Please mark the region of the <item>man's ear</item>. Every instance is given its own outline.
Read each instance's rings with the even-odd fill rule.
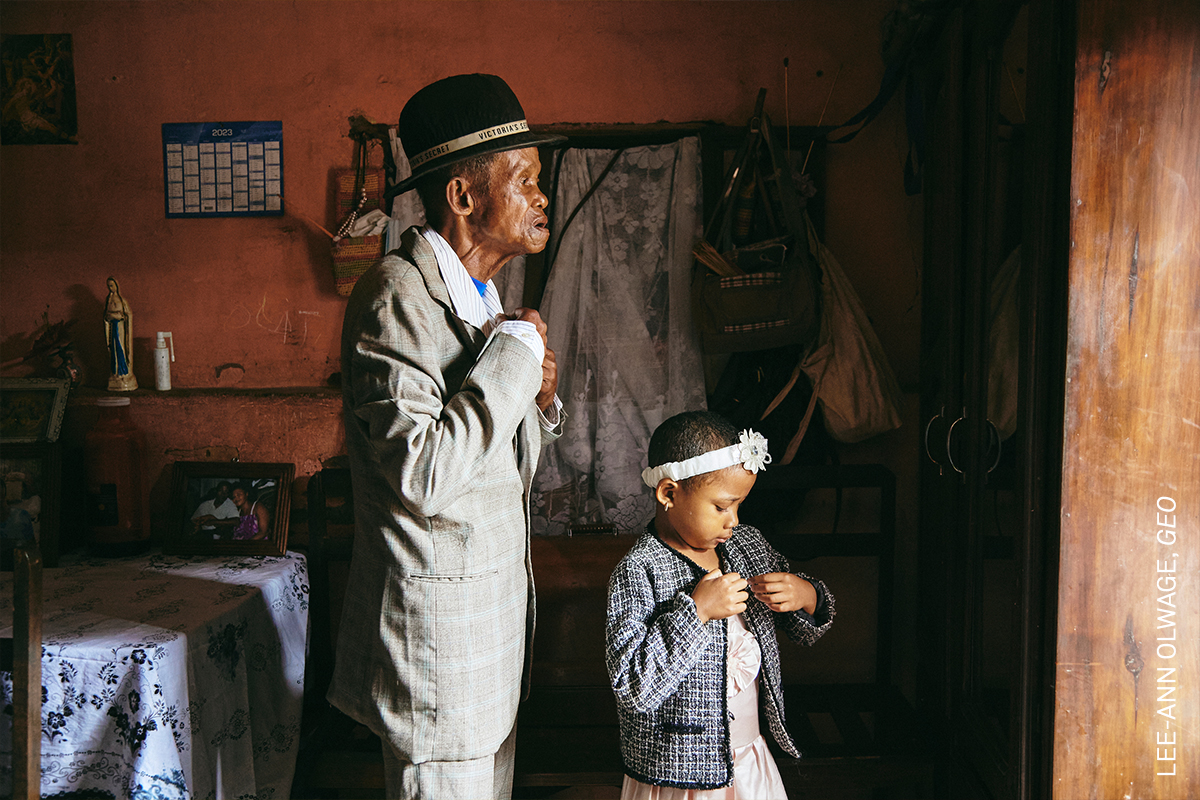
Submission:
[[[665,508],[670,508],[676,502],[677,496],[681,488],[677,482],[669,478],[664,478],[658,482],[655,492],[656,501]]]
[[[475,200],[469,182],[461,176],[456,176],[449,181],[446,186],[446,197],[448,207],[453,214],[462,217],[470,215],[476,208]]]

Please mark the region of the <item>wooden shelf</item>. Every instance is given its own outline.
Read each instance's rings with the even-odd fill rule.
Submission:
[[[180,387],[165,391],[160,391],[150,388],[140,388],[132,392],[112,392],[91,387],[79,387],[71,390],[68,399],[68,405],[93,405],[95,400],[102,397],[127,396],[133,399],[231,398],[255,398],[300,397],[331,398],[340,397],[341,392],[340,388],[329,386],[293,386],[289,387],[208,387],[200,388]]]

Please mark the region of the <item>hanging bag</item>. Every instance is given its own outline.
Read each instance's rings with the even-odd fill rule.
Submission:
[[[826,246],[821,242],[810,220],[806,219],[809,247],[822,269],[822,318],[818,343],[801,361],[797,368],[807,375],[813,386],[812,401],[798,431],[785,452],[785,461],[798,447],[812,414],[814,403],[820,402],[826,431],[835,440],[852,444],[901,426],[899,407],[903,399],[897,380],[856,292],[842,269]]]
[[[791,180],[791,167],[771,139],[770,122],[762,110],[766,90],[760,90],[754,115],[750,121],[746,138],[736,154],[726,178],[724,192],[709,222],[704,237],[695,247],[696,263],[693,279],[693,311],[704,351],[712,353],[753,351],[812,341],[817,334],[820,316],[817,267],[807,246],[802,207]]]
[[[336,288],[339,294],[348,296],[360,276],[383,255],[384,236],[379,234],[355,236],[349,235],[362,218],[381,207],[383,193],[384,169],[368,167],[366,137],[355,137],[355,168],[341,169],[335,173],[340,224],[332,246],[332,260]]]

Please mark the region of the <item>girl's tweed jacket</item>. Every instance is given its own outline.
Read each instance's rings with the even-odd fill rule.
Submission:
[[[706,571],[658,539],[652,521],[614,570],[609,583],[606,634],[608,671],[617,701],[622,755],[627,774],[643,783],[689,789],[711,789],[729,785],[733,777],[726,692],[727,620],[700,621],[690,594]],[[742,618],[757,638],[763,655],[758,689],[769,727],[778,745],[795,758],[800,756],[785,726],[778,646],[774,629],[779,625],[798,644],[811,644],[828,630],[834,615],[834,600],[821,582],[797,572],[813,584],[819,598],[814,616],[802,611],[776,613],[751,595]],[[727,542],[717,548],[724,572],[733,571],[746,578],[766,573],[790,571],[787,560],[769,545],[757,529],[740,524]]]

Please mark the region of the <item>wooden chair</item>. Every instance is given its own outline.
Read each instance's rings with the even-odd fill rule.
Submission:
[[[13,639],[0,639],[0,669],[11,672],[13,679],[13,799],[30,800],[40,796],[41,718],[42,564],[40,552],[36,543],[17,545],[13,550]]]
[[[773,466],[762,475],[742,509],[742,518],[750,524],[761,524],[770,542],[797,567],[812,558],[869,557],[877,561],[874,682],[858,683],[786,685],[784,689],[789,729],[805,757],[799,760],[776,757],[790,796],[924,798],[932,791],[935,765],[919,715],[892,680],[893,633],[891,616],[893,603],[896,507],[896,476],[881,464],[805,465]],[[800,496],[810,500],[821,491],[836,493],[832,526],[825,532],[789,532],[778,510],[796,506],[790,499]],[[876,529],[864,532],[841,530],[842,493],[854,490],[878,495],[878,517]]]
[[[599,798],[618,797],[623,778],[616,705],[605,667],[605,623],[607,586],[612,570],[638,537],[600,532],[566,536],[540,536],[532,538],[532,557],[537,600],[536,632],[533,644],[531,690],[518,712],[514,800],[559,796]]]
[[[352,486],[349,467],[329,466],[311,477],[307,487],[309,541],[308,558],[310,586],[310,640],[305,682],[305,696],[300,749],[293,789],[293,798],[357,798],[382,797],[384,788],[381,741],[365,727],[344,715],[325,700],[332,674],[335,644],[353,541],[354,522]]]

